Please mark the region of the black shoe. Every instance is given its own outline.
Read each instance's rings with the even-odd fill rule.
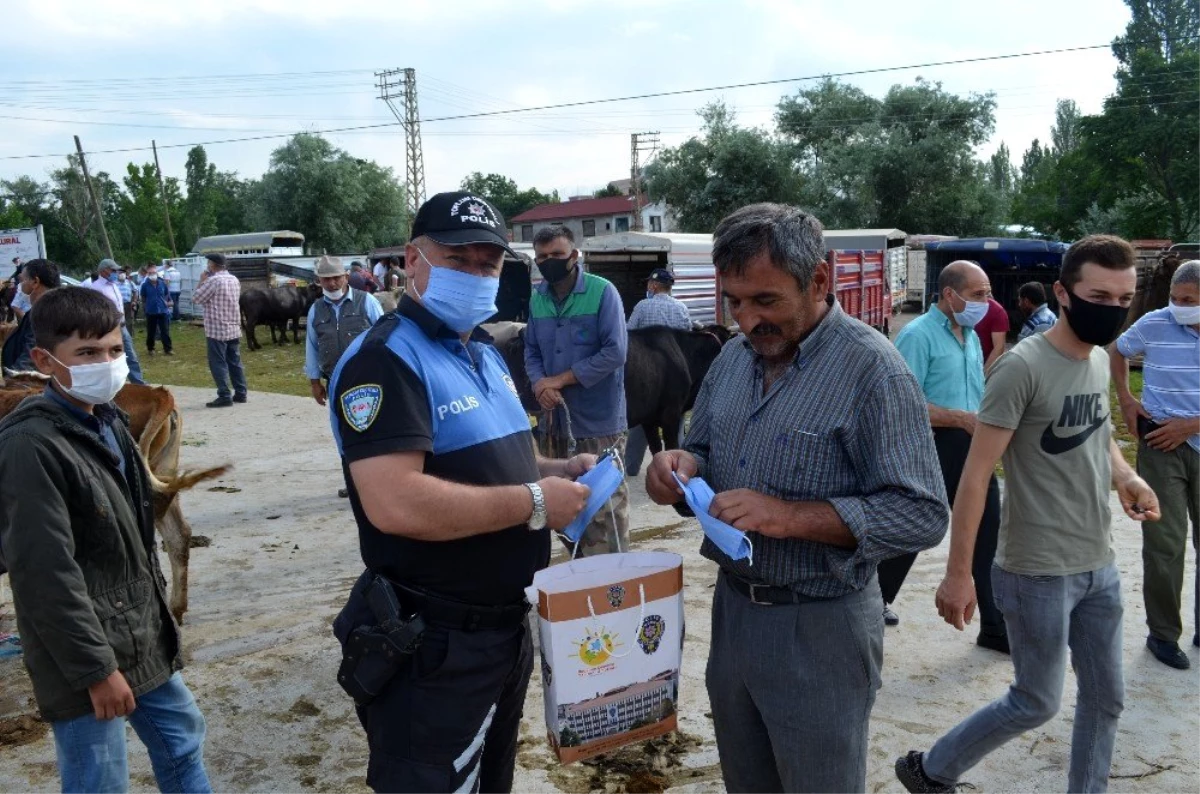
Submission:
[[[147,355],[152,357],[155,356],[155,350],[153,349],[148,349],[147,354]]]
[[[1190,661],[1186,655],[1180,648],[1178,643],[1165,641],[1150,635],[1146,642],[1147,647],[1156,658],[1165,665],[1176,669],[1185,670],[1190,668]]]
[[[897,759],[894,766],[895,773],[898,779],[908,792],[913,792],[923,794],[932,794],[949,793],[958,791],[960,785],[969,787],[969,784],[947,785],[931,779],[925,774],[922,761],[923,753],[916,751],[911,751],[905,756]]]
[[[163,353],[167,356],[173,356],[173,351],[169,350],[167,350]]]
[[[1200,647],[1200,632],[1194,634],[1192,644],[1196,647]]]
[[[338,489],[338,498],[348,498],[348,489],[344,488]]]
[[[981,631],[977,637],[977,644],[981,647],[999,652],[1005,654],[1011,654],[1011,652],[1008,638],[1006,634],[994,634],[986,633]]]
[[[233,401],[229,398],[224,398],[218,397],[216,400],[206,403],[206,407],[212,408],[225,407],[229,407],[233,405]]]
[[[235,403],[247,403],[247,395],[243,394],[237,395],[235,394],[231,400]]]
[[[891,609],[890,605],[885,603],[883,607],[883,616],[885,625],[890,626],[895,626],[899,624],[900,620],[899,616]]]

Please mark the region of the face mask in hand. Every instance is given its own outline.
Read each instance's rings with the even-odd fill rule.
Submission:
[[[69,389],[55,377],[55,381],[65,393],[87,404],[96,405],[111,402],[124,385],[129,373],[129,369],[125,354],[107,362],[68,366],[52,356],[53,361],[69,369],[72,385]]]
[[[578,478],[576,482],[588,486],[590,491],[585,507],[562,532],[572,543],[578,543],[586,528],[595,516],[615,493],[623,481],[624,476],[612,455],[605,457],[590,470]]]
[[[734,560],[747,559],[752,566],[753,545],[745,533],[710,515],[709,510],[715,494],[712,489],[702,478],[693,477],[685,484],[677,475],[673,474],[677,483],[684,492],[685,500],[699,521],[705,534],[721,551]]]

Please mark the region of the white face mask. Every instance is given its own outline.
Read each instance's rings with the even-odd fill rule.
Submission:
[[[72,386],[68,388],[55,378],[55,381],[65,393],[83,402],[93,405],[103,404],[111,402],[124,385],[129,373],[127,357],[123,354],[117,358],[107,362],[68,366],[52,356],[53,360],[69,370],[71,377]]]
[[[1178,324],[1183,326],[1200,325],[1200,305],[1186,306],[1177,304],[1172,301],[1169,304],[1169,310],[1174,321]]]
[[[148,280],[154,282],[158,280],[158,274],[156,273],[152,273],[147,275]]]
[[[333,291],[323,288],[322,291],[325,297],[331,301],[337,302],[346,294],[344,289]]]

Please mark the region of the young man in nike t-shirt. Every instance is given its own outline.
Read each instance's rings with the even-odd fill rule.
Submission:
[[[1055,290],[1063,315],[1049,331],[1021,341],[997,362],[988,379],[952,517],[952,538],[946,575],[936,595],[940,616],[961,630],[976,608],[971,566],[975,538],[995,462],[1003,456],[1006,485],[999,540],[992,575],[994,598],[1006,621],[1016,679],[1007,692],[947,733],[926,753],[912,752],[896,761],[896,775],[910,792],[952,792],[962,775],[1005,742],[1052,719],[1060,707],[1068,648],[1078,681],[1068,786],[1073,792],[1106,791],[1118,719],[1123,707],[1121,592],[1111,541],[1110,482],[1116,489],[1125,512],[1136,521],[1159,518],[1157,496],[1124,460],[1111,436],[1108,357],[1103,348],[1117,337],[1136,289],[1135,255],[1131,245],[1117,237],[1097,235],[1078,240],[1065,255]]]

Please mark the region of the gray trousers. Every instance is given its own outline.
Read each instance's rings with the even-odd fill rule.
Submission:
[[[993,566],[993,591],[1006,622],[1015,677],[1008,691],[941,737],[924,756],[923,769],[933,779],[950,786],[991,752],[1017,736],[1045,724],[1059,712],[1069,649],[1078,689],[1073,723],[1067,792],[1106,792],[1119,719],[1124,703],[1122,656],[1122,607],[1118,568],[1112,564],[1099,570],[1065,576],[1022,576]]]
[[[883,648],[883,627],[880,590],[875,576],[862,591],[834,599],[790,605],[757,605],[728,585],[721,571],[714,595],[711,644],[706,676],[724,782],[728,792],[860,792],[865,790],[869,716],[880,684]]]

